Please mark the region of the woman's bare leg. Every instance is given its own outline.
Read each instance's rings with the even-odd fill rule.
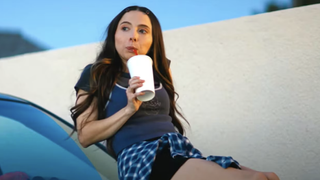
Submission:
[[[268,179],[269,180],[280,180],[278,176],[273,172],[262,172]],[[247,167],[241,165],[241,169],[244,171],[256,172],[260,172],[255,170],[254,170]]]
[[[266,176],[262,173],[260,172],[246,171],[233,168],[229,168],[225,169],[223,168],[219,165],[213,162],[208,161],[201,159],[196,159],[192,158],[187,161],[184,164],[175,174],[172,178],[172,180],[268,180]]]

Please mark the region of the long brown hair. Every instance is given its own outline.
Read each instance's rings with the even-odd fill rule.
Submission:
[[[184,119],[189,124],[182,114],[178,111],[176,102],[178,95],[175,91],[170,74],[168,61],[165,55],[165,51],[161,27],[159,22],[155,15],[148,9],[144,7],[134,6],[130,6],[121,11],[110,23],[107,29],[107,36],[102,46],[102,50],[97,57],[95,62],[91,65],[90,91],[82,95],[88,95],[86,99],[81,103],[76,105],[70,109],[72,118],[74,122],[74,129],[72,133],[77,130],[77,124],[76,120],[91,104],[95,96],[98,102],[94,104],[94,108],[98,108],[98,120],[105,119],[105,106],[109,99],[109,96],[112,90],[124,67],[118,53],[115,48],[115,33],[119,22],[125,13],[134,10],[143,12],[149,16],[152,26],[152,30],[153,42],[147,55],[151,57],[153,61],[154,77],[161,82],[169,95],[170,103],[170,110],[169,114],[172,118],[172,122],[180,134],[184,134],[185,132],[184,128],[178,117],[178,115]],[[114,151],[112,150],[111,145],[113,137],[110,137],[107,141],[107,149],[110,154],[115,157]],[[81,124],[79,131],[86,125],[87,119]]]

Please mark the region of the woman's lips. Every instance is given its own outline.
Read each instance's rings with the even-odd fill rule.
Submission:
[[[129,46],[125,48],[127,49],[127,50],[131,52],[135,52],[133,51],[138,49],[132,46]]]

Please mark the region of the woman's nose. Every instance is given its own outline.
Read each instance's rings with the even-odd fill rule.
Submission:
[[[136,42],[137,40],[137,38],[136,37],[132,37],[131,36],[130,41]]]
[[[138,33],[133,29],[130,34],[130,41],[135,42],[137,41],[138,37]]]

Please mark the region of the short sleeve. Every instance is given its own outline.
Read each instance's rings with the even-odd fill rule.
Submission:
[[[91,72],[90,74],[92,64],[90,64],[86,66],[82,72],[78,81],[74,87],[77,93],[78,93],[78,90],[81,89],[88,92],[90,91],[90,80]]]

